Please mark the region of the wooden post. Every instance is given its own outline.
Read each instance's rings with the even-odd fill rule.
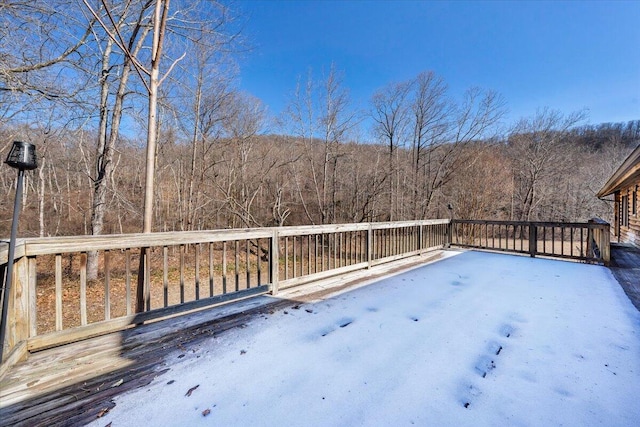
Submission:
[[[535,257],[537,250],[537,227],[535,223],[529,223],[529,251],[530,257]],[[515,229],[514,232],[515,234]]]
[[[588,221],[589,226],[588,230],[587,245],[587,252],[588,256],[598,257],[607,267],[610,263],[610,224],[605,221],[598,218],[593,218]]]
[[[274,227],[273,234],[271,237],[269,263],[270,261],[271,288],[271,295],[277,295],[279,286],[279,236],[278,229]]]
[[[603,260],[605,266],[609,266],[611,261],[610,246],[610,234],[609,225],[607,224],[606,228],[602,230],[602,248],[601,252]]]
[[[446,248],[450,248],[453,242],[453,231],[455,219],[450,219],[447,226],[447,240],[445,243],[444,247]]]
[[[4,356],[2,361],[13,360],[10,364],[18,361],[22,359],[26,356],[26,346],[23,346],[25,350],[24,354],[14,355],[13,350],[17,348],[29,338],[31,326],[30,314],[30,301],[29,260],[25,255],[14,261],[12,285],[8,293],[4,297],[8,297],[7,304],[7,316],[6,320],[7,324],[2,326],[5,330],[5,338],[3,356]]]

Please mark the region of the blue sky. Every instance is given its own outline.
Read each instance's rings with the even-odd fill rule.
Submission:
[[[389,83],[411,79],[422,71],[431,70],[446,80],[451,96],[458,97],[469,87],[476,86],[497,91],[503,96],[510,111],[504,122],[509,124],[521,117],[534,115],[538,107],[549,107],[567,113],[589,108],[589,123],[614,122],[640,119],[640,1],[577,2],[532,2],[500,1],[492,2],[363,1],[253,1],[236,1],[235,7],[245,15],[246,22],[243,33],[253,45],[253,50],[241,62],[241,88],[262,100],[275,116],[283,109],[300,76],[305,77],[310,68],[318,79],[333,64],[344,73],[344,83],[356,105],[364,108],[375,91]]]

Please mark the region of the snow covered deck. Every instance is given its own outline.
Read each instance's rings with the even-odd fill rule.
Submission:
[[[230,318],[215,328],[197,329],[200,339],[185,333],[181,345],[167,344],[163,352],[155,349],[143,377],[149,378],[149,369],[156,377],[150,384],[118,396],[105,408],[85,406],[86,411],[100,415],[93,426],[165,425],[505,425],[597,425],[620,426],[640,425],[640,315],[606,267],[491,253],[449,251],[447,259],[414,268],[373,283],[363,282],[317,299],[305,298],[300,287],[281,292],[268,309]],[[108,399],[136,379],[124,364],[116,374],[87,382],[84,388],[100,388]],[[322,290],[311,283],[306,292]],[[88,366],[92,349],[86,348]],[[124,344],[135,335],[120,338]]]

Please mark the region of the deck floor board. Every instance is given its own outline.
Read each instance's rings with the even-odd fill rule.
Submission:
[[[611,259],[610,268],[615,277],[620,284],[631,301],[638,310],[640,310],[640,248],[626,244],[619,244],[611,243]]]

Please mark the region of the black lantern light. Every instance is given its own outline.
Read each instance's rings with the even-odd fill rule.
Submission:
[[[32,144],[19,141],[14,141],[5,163],[13,168],[18,169],[18,178],[16,184],[16,189],[10,241],[7,262],[6,277],[4,281],[2,296],[2,314],[0,326],[0,363],[2,363],[7,329],[8,301],[10,297],[10,290],[12,282],[14,257],[15,253],[15,245],[20,207],[20,203],[22,196],[24,170],[32,170],[37,168],[36,147]]]
[[[32,170],[37,168],[36,149],[35,145],[19,141],[14,141],[5,163],[14,168],[21,170]]]

